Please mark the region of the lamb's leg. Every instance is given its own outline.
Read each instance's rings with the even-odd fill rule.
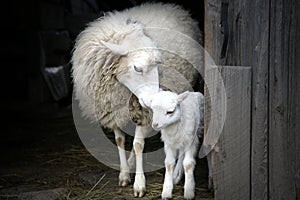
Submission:
[[[184,169],[185,173],[185,177],[184,192],[184,198],[187,199],[193,199],[195,196],[195,188],[194,171],[195,166],[196,162],[194,157],[195,153],[195,149],[191,147],[192,148],[188,149],[185,153],[185,156],[183,162]]]
[[[183,153],[179,153],[179,154],[176,164],[173,174],[173,182],[174,184],[178,184],[182,177],[184,169],[183,171],[183,163],[184,155]]]
[[[115,129],[114,131],[116,143],[118,147],[118,149],[120,160],[120,166],[119,181],[119,185],[122,186],[126,186],[131,182],[129,173],[130,172],[128,164],[126,158],[126,153],[124,145],[125,143],[125,136],[123,132],[118,129]]]
[[[173,173],[175,162],[176,155],[176,151],[165,144],[165,146],[164,147],[166,156],[165,161],[165,175],[162,194],[162,199],[170,199],[172,198],[173,182]]]
[[[136,172],[134,184],[134,196],[137,197],[142,197],[145,195],[146,191],[146,182],[143,169],[143,155],[144,143],[144,139],[153,129],[149,126],[137,126],[136,128],[135,135],[133,143],[133,145],[136,157]]]

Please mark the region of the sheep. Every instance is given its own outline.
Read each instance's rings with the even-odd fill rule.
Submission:
[[[146,3],[138,6],[120,11],[108,12],[102,17],[90,23],[77,37],[72,54],[72,73],[75,97],[78,101],[83,116],[94,122],[98,123],[103,127],[113,130],[119,151],[120,163],[119,186],[127,186],[131,181],[129,173],[132,159],[126,159],[126,153],[124,149],[125,135],[122,130],[132,120],[136,125],[133,147],[136,162],[135,179],[133,184],[135,197],[144,197],[146,190],[146,182],[144,174],[142,153],[144,148],[144,138],[152,132],[151,124],[151,111],[145,107],[142,97],[159,91],[159,87],[165,87],[176,92],[183,92],[196,84],[199,76],[197,69],[191,64],[199,62],[199,56],[195,56],[199,50],[189,41],[196,41],[202,44],[202,34],[196,21],[191,18],[189,12],[176,4]],[[166,42],[166,32],[171,36],[174,31],[177,38],[181,35],[185,35],[174,43]],[[178,72],[187,82],[178,81]]]
[[[176,185],[179,181],[182,173],[180,171],[183,165],[185,174],[184,195],[184,199],[193,199],[194,197],[195,183],[193,173],[196,164],[195,157],[198,151],[199,141],[199,137],[203,137],[203,95],[199,92],[189,92],[187,91],[178,95],[176,93],[168,91],[162,91],[147,97],[147,105],[153,110],[153,116],[152,127],[156,130],[161,132],[161,138],[164,143],[164,148],[166,156],[165,161],[165,176],[162,194],[162,199],[172,198],[173,181]]]

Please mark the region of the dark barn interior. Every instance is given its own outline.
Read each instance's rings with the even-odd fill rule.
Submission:
[[[110,0],[101,1],[97,0],[14,0],[5,2],[1,7],[2,20],[1,31],[3,40],[1,45],[2,65],[1,92],[2,127],[0,145],[1,150],[0,163],[0,199],[118,199],[132,199],[132,184],[125,188],[118,188],[118,171],[111,169],[97,161],[83,146],[77,134],[72,117],[72,79],[70,75],[71,66],[70,62],[71,54],[75,38],[88,22],[99,17],[104,12],[114,10],[121,10],[146,1],[140,0],[126,0],[122,1]],[[212,198],[212,192],[207,189],[207,167],[204,160],[198,159],[196,173],[196,192],[197,198]],[[164,169],[146,174],[148,191],[145,199],[160,199]],[[203,31],[203,2],[190,0],[169,0],[164,2],[178,3],[192,12],[192,17],[199,21],[199,25]],[[174,199],[181,199],[183,190],[182,184],[175,187]],[[160,139],[156,138],[154,146],[161,146]],[[105,176],[99,184],[95,184],[104,174]],[[150,148],[151,142],[146,142],[146,149]]]

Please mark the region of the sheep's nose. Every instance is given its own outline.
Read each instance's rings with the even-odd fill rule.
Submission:
[[[152,123],[152,127],[155,128],[159,127],[158,126],[158,124],[159,123],[156,122]]]

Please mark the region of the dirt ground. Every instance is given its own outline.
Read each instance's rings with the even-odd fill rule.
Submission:
[[[60,106],[52,105],[14,106],[3,106],[2,110],[6,117],[3,124],[0,143],[0,199],[70,199],[74,200],[89,199],[133,199],[132,182],[128,187],[120,188],[118,185],[118,171],[110,168],[102,164],[93,157],[83,146],[78,136],[73,122],[71,106]],[[196,184],[196,199],[213,199],[213,192],[207,189],[207,168],[205,159],[197,159],[197,165],[195,170]],[[161,199],[160,196],[162,188],[164,169],[145,174],[147,182],[147,194],[143,199]],[[173,199],[183,199],[183,181],[174,188]],[[151,142],[162,145],[159,139]],[[131,174],[131,180],[134,180],[134,174]],[[49,195],[49,191],[57,195]]]

